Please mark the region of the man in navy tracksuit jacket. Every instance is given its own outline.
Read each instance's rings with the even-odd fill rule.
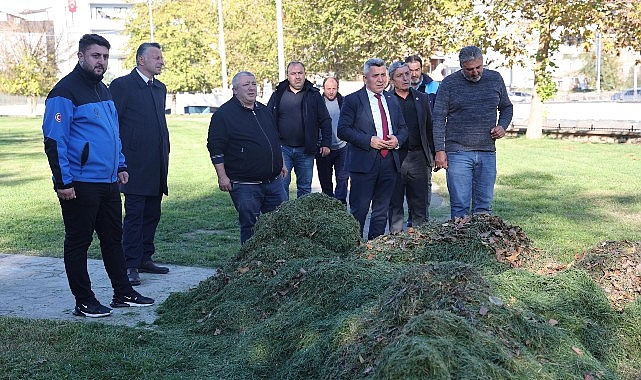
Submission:
[[[154,299],[142,296],[133,289],[127,278],[122,243],[122,219],[121,202],[118,184],[129,181],[124,156],[121,151],[117,113],[109,91],[102,81],[108,63],[110,43],[103,37],[95,34],[85,34],[79,42],[78,62],[73,71],[58,82],[47,96],[43,123],[44,145],[53,177],[54,188],[60,201],[65,228],[64,261],[69,284],[76,301],[73,313],[78,316],[101,317],[110,315],[111,309],[101,304],[93,293],[87,267],[87,251],[91,243],[94,230],[99,237],[103,261],[114,291],[111,307],[146,306],[154,304]]]

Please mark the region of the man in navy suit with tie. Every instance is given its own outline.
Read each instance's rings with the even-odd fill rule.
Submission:
[[[156,265],[152,258],[155,253],[155,233],[161,217],[161,203],[163,195],[169,194],[167,182],[170,146],[168,129],[165,116],[166,95],[167,91],[166,86],[155,77],[161,73],[164,63],[160,44],[153,42],[141,43],[136,53],[136,67],[128,74],[112,81],[110,88],[118,114],[123,151],[130,175],[130,181],[126,184],[122,184],[120,189],[124,196],[124,206],[125,212],[122,241],[129,281],[133,285],[141,285],[140,272],[163,274],[170,272],[168,267]]]
[[[378,58],[371,58],[364,64],[363,75],[365,87],[345,97],[344,103],[341,109],[337,133],[339,138],[348,142],[347,166],[350,173],[351,183],[349,200],[350,204],[350,211],[359,223],[362,235],[367,215],[371,206],[371,214],[368,232],[368,240],[384,234],[387,221],[390,201],[400,170],[401,162],[397,148],[407,140],[408,134],[406,124],[398,101],[389,93],[384,90],[388,83],[387,71],[385,62]]]

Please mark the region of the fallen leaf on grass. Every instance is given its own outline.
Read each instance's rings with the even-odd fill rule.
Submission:
[[[503,306],[503,302],[500,298],[492,296],[489,296],[488,298],[491,303],[495,305],[500,307]]]
[[[481,306],[480,311],[479,309],[479,314],[483,316],[486,316],[487,315],[489,311],[487,307],[485,306]]]
[[[240,267],[237,269],[239,273],[243,274],[249,271],[251,269],[248,267]]]
[[[558,321],[554,319],[550,319],[548,323],[553,326],[555,326],[559,323]]]
[[[575,346],[572,346],[572,350],[578,355],[581,356],[583,355],[583,351],[579,348]]]

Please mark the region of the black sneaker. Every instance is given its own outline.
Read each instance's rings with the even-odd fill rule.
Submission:
[[[127,307],[134,306],[139,307],[150,306],[154,304],[154,299],[140,295],[138,292],[134,291],[128,295],[114,295],[110,306],[115,308],[118,307]]]
[[[86,317],[95,318],[110,316],[112,311],[109,307],[104,306],[97,301],[93,301],[95,302],[81,303],[76,305],[72,313],[73,315]]]

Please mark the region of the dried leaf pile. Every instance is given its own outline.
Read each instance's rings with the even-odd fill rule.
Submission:
[[[606,241],[576,259],[575,267],[586,270],[594,280],[605,292],[612,305],[618,310],[622,310],[627,304],[633,302],[641,296],[641,242],[617,241]]]

